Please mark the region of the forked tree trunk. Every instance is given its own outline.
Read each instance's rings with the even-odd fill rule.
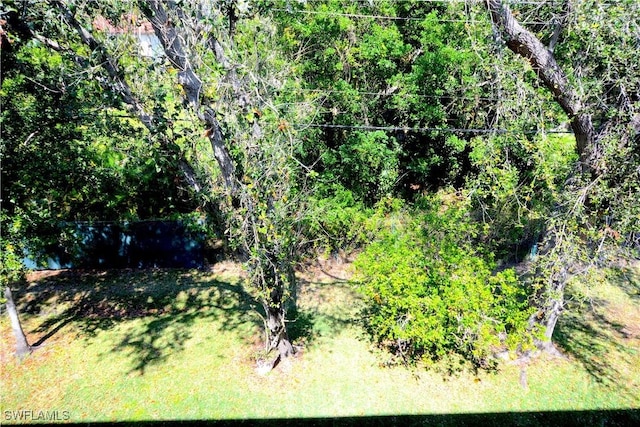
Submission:
[[[11,325],[15,338],[15,352],[17,357],[21,358],[32,352],[32,348],[28,343],[27,338],[22,328],[17,309],[8,285],[5,289],[5,294],[7,311],[10,319]]]

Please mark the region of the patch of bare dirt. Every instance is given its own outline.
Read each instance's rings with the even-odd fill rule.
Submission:
[[[227,260],[217,262],[212,266],[210,271],[214,274],[233,276],[240,277],[244,279],[246,278],[246,273],[241,263],[235,261]]]
[[[298,268],[297,273],[298,277],[304,281],[312,283],[320,283],[343,282],[350,281],[353,275],[353,271],[352,264],[358,254],[347,254],[342,252],[328,257],[319,256],[303,264]]]
[[[57,276],[66,273],[71,270],[43,270],[31,271],[26,274],[26,280],[29,282],[36,282],[47,278]]]
[[[627,339],[640,339],[640,310],[628,310],[630,308],[619,305],[612,305],[606,308],[605,316],[612,319],[613,323],[621,326],[618,331]]]

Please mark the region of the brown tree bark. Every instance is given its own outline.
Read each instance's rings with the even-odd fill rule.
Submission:
[[[486,0],[486,4],[490,14],[492,22],[498,30],[510,50],[528,60],[534,70],[543,84],[553,95],[555,99],[571,121],[571,126],[576,139],[576,147],[580,162],[581,170],[596,175],[600,175],[600,169],[598,165],[599,150],[597,144],[597,134],[594,128],[591,115],[586,109],[574,87],[569,82],[566,75],[557,62],[552,52],[532,33],[522,26],[514,16],[508,5],[501,0]]]

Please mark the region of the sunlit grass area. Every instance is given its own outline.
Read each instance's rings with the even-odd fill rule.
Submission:
[[[373,415],[508,412],[640,408],[640,284],[638,267],[607,272],[601,284],[582,288],[574,283],[575,298],[560,327],[558,340],[566,358],[539,357],[527,365],[505,361],[496,372],[474,372],[466,369],[448,375],[438,370],[411,369],[403,366],[387,367],[388,356],[372,347],[363,333],[357,319],[359,301],[353,285],[317,271],[301,275],[298,312],[289,327],[300,348],[296,357],[280,363],[274,371],[262,376],[255,371],[255,361],[262,353],[261,319],[255,301],[245,289],[237,268],[229,264],[206,272],[169,270],[66,273],[32,276],[25,289],[16,289],[23,321],[31,343],[41,342],[39,349],[19,363],[11,354],[12,337],[7,318],[2,318],[2,410],[68,411],[71,421],[159,420],[369,416]],[[522,380],[522,371],[526,371],[526,385]]]

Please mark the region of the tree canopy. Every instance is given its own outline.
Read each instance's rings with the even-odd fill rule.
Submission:
[[[640,242],[640,89],[638,4],[635,0],[597,1],[355,1],[159,1],[155,0],[90,2],[9,0],[0,7],[0,36],[2,51],[2,274],[8,279],[19,267],[24,248],[41,248],[65,238],[61,222],[200,216],[246,264],[251,286],[262,303],[269,350],[284,358],[294,350],[286,332],[287,311],[295,308],[295,261],[317,251],[361,250],[356,266],[367,308],[362,316],[373,339],[405,359],[435,360],[454,352],[482,367],[500,347],[523,351],[534,346],[549,347],[569,278],[622,256],[637,257]]]

